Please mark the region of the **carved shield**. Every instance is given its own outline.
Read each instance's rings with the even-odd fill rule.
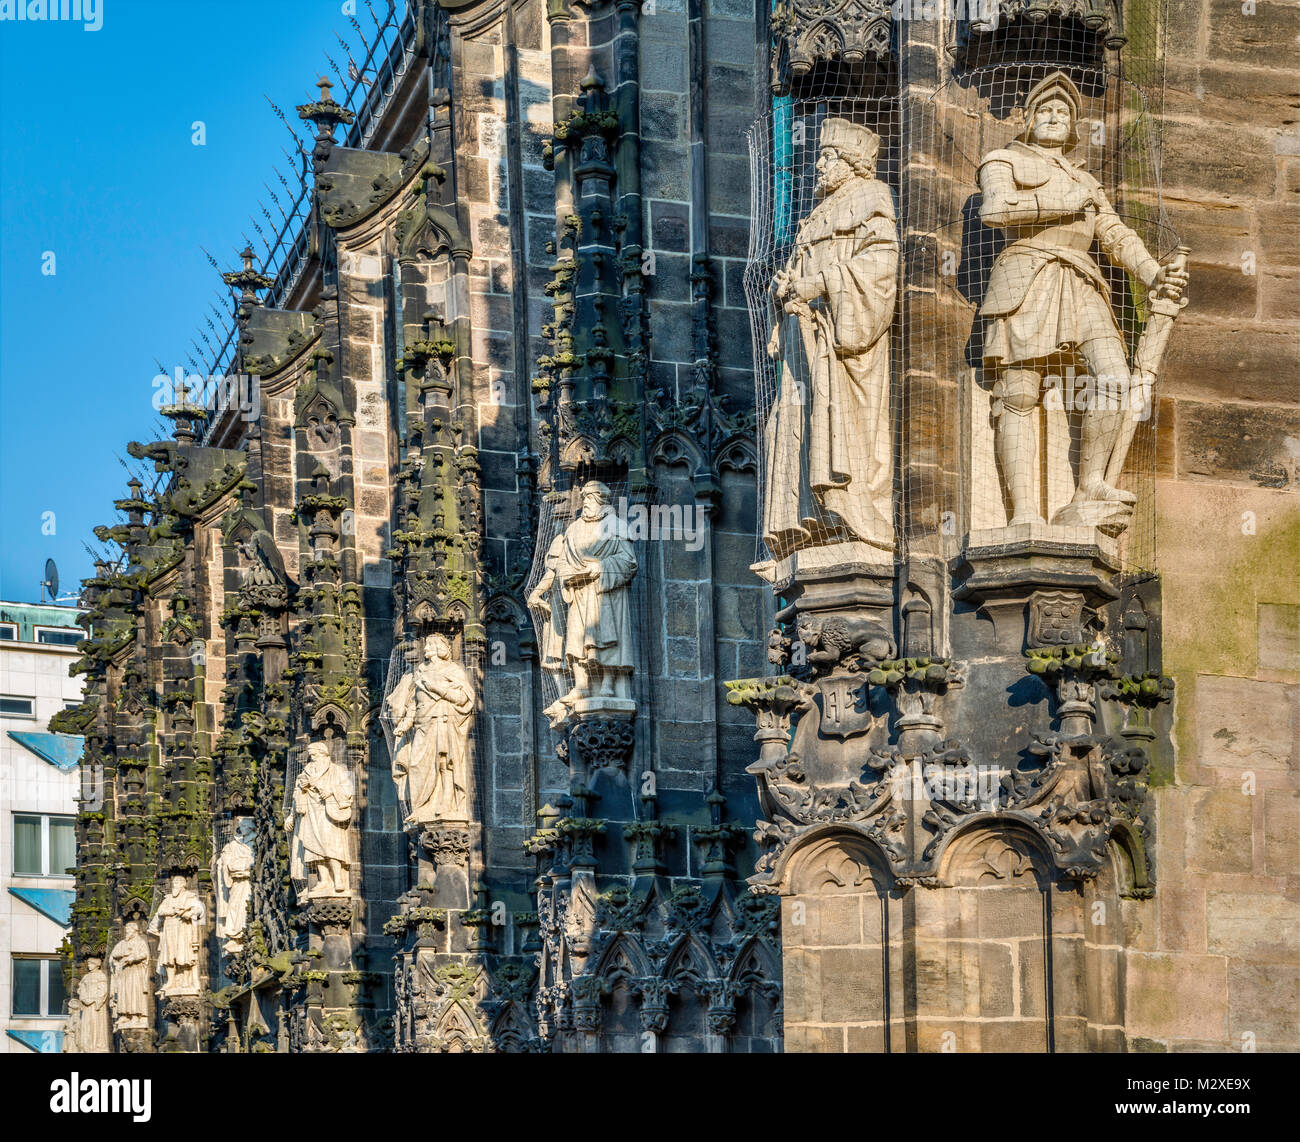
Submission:
[[[871,730],[874,718],[869,706],[865,674],[855,673],[822,679],[818,683],[821,716],[819,730],[824,735],[840,738],[848,738]]]
[[[1083,596],[1076,592],[1039,590],[1033,593],[1030,598],[1029,646],[1034,647],[1075,644],[1083,641]]]

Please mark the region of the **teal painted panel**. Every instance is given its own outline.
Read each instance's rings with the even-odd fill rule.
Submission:
[[[75,897],[75,890],[22,888],[10,886],[9,892],[63,927],[67,927],[70,923],[71,912]]]
[[[64,1035],[64,1031],[44,1030],[22,1030],[6,1029],[9,1036],[36,1053],[61,1053]]]
[[[30,731],[11,731],[9,736],[42,759],[64,772],[70,772],[76,768],[82,756],[84,741],[83,736]]]

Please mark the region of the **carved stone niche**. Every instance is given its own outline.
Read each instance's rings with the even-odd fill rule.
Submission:
[[[806,76],[817,64],[838,61],[851,65],[890,55],[891,0],[778,0],[771,17],[772,52],[771,57],[771,84],[774,91],[785,93],[792,83]]]

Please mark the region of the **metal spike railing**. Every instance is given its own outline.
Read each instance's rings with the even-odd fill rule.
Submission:
[[[346,72],[340,69],[328,52],[324,53],[345,92],[340,102],[357,116],[341,145],[351,148],[363,148],[370,142],[391,98],[414,60],[416,33],[414,11],[405,3],[399,20],[396,0],[384,0],[387,10],[379,16],[370,0],[364,3],[375,28],[368,36],[355,16],[347,17],[365,52],[359,65],[350,44],[336,32],[336,37],[347,58]],[[277,167],[272,168],[283,192],[279,194],[263,183],[281,220],[278,224],[262,202],[256,205],[269,226],[265,232],[254,217],[249,219],[265,250],[258,270],[275,280],[263,301],[272,308],[282,304],[295,288],[307,262],[308,239],[307,226],[310,219],[314,186],[310,153],[284,112],[268,95],[265,100],[293,137],[296,153],[281,148],[294,175],[288,177]],[[239,327],[231,307],[224,314],[214,305],[219,325],[208,324],[215,334],[225,329],[216,346],[204,336],[211,352],[206,375],[224,376],[235,363]],[[207,443],[218,419],[210,415],[198,432],[199,443]],[[208,262],[220,272],[220,264],[204,249]]]

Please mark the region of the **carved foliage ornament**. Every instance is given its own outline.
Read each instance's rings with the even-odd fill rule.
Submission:
[[[779,0],[772,14],[772,85],[775,90],[784,91],[791,79],[805,75],[819,62],[836,59],[855,64],[870,57],[884,57],[890,53],[891,8],[889,0]]]

